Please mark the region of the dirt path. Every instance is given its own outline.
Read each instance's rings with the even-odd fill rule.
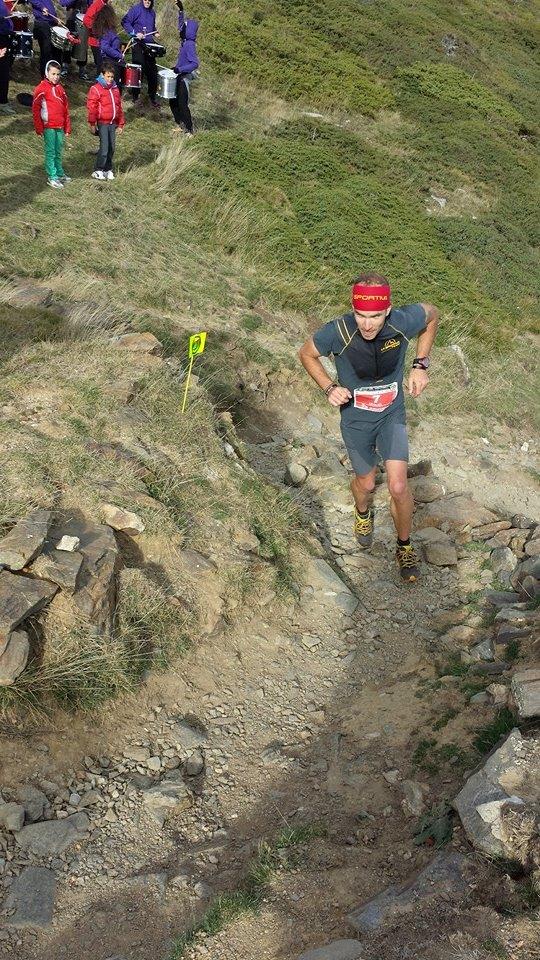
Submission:
[[[425,684],[434,678],[440,629],[459,621],[459,608],[470,591],[490,584],[481,557],[468,556],[457,568],[424,567],[423,581],[411,588],[400,583],[393,560],[394,536],[385,489],[378,488],[375,544],[368,556],[359,553],[351,532],[352,516],[347,474],[340,467],[313,480],[298,496],[321,546],[319,557],[305,557],[304,584],[298,601],[281,604],[264,596],[249,597],[232,633],[211,638],[192,650],[174,673],[151,678],[139,697],[123,703],[101,728],[78,728],[72,744],[66,730],[43,735],[43,750],[67,750],[68,763],[57,767],[69,791],[77,793],[77,783],[92,776],[100,798],[89,841],[72,854],[51,861],[59,876],[54,923],[48,930],[0,940],[0,948],[24,960],[162,960],[170,954],[171,943],[218,893],[236,888],[261,839],[303,823],[321,823],[326,833],[305,845],[295,869],[276,875],[259,915],[247,914],[213,938],[188,949],[185,956],[229,960],[292,960],[307,946],[350,934],[344,919],[348,910],[429,861],[433,852],[412,843],[412,822],[402,807],[404,780],[413,779],[424,786],[427,806],[453,794],[463,779],[463,765],[449,762],[429,777],[412,762],[415,749],[442,714],[456,712],[443,732],[449,743],[461,739],[469,721],[466,695],[451,684],[426,694]],[[148,787],[146,762],[125,757],[137,746],[174,773],[175,756],[202,756],[205,767],[188,780],[195,799],[184,810],[179,806],[162,826],[142,802],[141,788]],[[272,407],[276,430],[269,436],[253,418],[247,435],[254,469],[279,481],[293,438],[311,430],[296,413],[287,423],[281,406]],[[328,456],[342,453],[333,423],[329,432],[316,426],[314,441]],[[347,585],[336,595],[331,580],[331,566]],[[19,743],[12,747],[10,770],[26,751]],[[389,944],[376,960],[400,958]],[[453,931],[458,920],[443,917],[440,930]],[[195,735],[186,745],[184,720]],[[453,842],[457,849],[465,844],[458,829]],[[45,753],[40,776],[52,766]],[[348,587],[359,600],[356,610]]]

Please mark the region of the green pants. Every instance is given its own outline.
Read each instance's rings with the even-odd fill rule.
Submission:
[[[65,136],[63,130],[59,129],[45,128],[43,134],[45,161],[45,169],[49,179],[58,179],[65,176],[62,164],[62,154]]]

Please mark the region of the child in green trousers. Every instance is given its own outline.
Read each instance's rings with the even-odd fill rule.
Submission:
[[[45,167],[48,185],[57,189],[62,188],[72,179],[65,174],[62,162],[62,156],[65,137],[70,135],[71,127],[67,95],[59,82],[61,66],[57,61],[51,60],[46,64],[44,80],[34,89],[32,109],[35,130],[38,136],[43,136],[44,143]]]

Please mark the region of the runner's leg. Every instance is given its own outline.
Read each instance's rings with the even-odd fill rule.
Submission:
[[[390,494],[390,507],[398,538],[403,541],[408,541],[411,532],[413,508],[413,498],[408,485],[407,476],[407,461],[399,460],[386,460],[385,465],[388,489]]]
[[[351,489],[354,499],[357,511],[362,514],[366,512],[370,504],[372,495],[375,489],[375,479],[376,469],[374,466],[371,471],[364,475],[360,475],[356,474],[351,482]]]

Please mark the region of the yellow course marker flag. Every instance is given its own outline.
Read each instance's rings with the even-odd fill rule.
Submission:
[[[190,336],[188,351],[189,364],[185,387],[181,412],[184,413],[185,410],[191,375],[194,358],[204,352],[207,334],[206,332],[202,332]]]

